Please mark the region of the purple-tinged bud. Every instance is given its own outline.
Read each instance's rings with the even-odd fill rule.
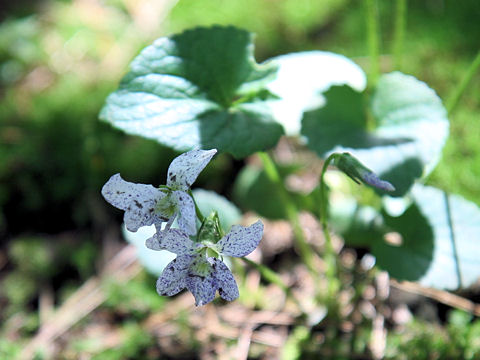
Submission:
[[[379,189],[391,192],[395,191],[395,187],[390,183],[388,181],[382,180],[375,174],[375,173],[371,172],[369,173],[365,173],[362,177],[363,182]]]
[[[335,166],[349,177],[358,184],[363,183],[370,186],[386,191],[390,192],[395,191],[395,187],[390,183],[388,181],[382,180],[372,171],[365,166],[358,160],[349,153],[345,152],[340,154],[335,154],[334,161]]]

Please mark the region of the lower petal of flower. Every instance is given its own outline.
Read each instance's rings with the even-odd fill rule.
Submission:
[[[239,297],[238,287],[235,280],[233,275],[229,269],[221,260],[213,258],[212,261],[213,262],[212,267],[214,270],[214,275],[217,280],[219,293],[222,298],[228,301],[232,301]]]
[[[191,291],[195,299],[196,306],[201,306],[206,304],[210,302],[214,299],[217,288],[217,282],[215,277],[211,276],[204,276],[191,274],[189,273],[186,280],[186,286],[189,291]]]
[[[178,256],[177,258],[170,262],[164,270],[161,275],[158,279],[156,284],[156,288],[159,295],[166,296],[171,296],[176,294],[188,286],[186,282],[189,267],[193,259],[191,256]]]

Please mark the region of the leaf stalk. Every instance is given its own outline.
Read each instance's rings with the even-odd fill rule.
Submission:
[[[308,268],[313,273],[315,273],[315,268],[313,262],[313,251],[306,241],[303,231],[301,227],[296,206],[291,200],[287,192],[286,191],[280,175],[276,166],[271,157],[266,152],[259,152],[258,154],[264,166],[266,174],[270,181],[276,185],[279,191],[280,200],[286,211],[287,217],[292,227],[298,250],[302,259]]]

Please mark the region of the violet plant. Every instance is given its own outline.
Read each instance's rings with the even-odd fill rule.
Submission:
[[[145,242],[150,249],[170,251],[178,255],[164,270],[157,283],[157,291],[164,295],[173,295],[186,288],[193,293],[197,305],[206,304],[213,299],[217,290],[225,300],[238,298],[238,289],[232,274],[222,261],[223,256],[243,257],[255,249],[262,236],[263,226],[261,222],[245,227],[234,226],[226,236],[218,221],[221,210],[206,218],[200,212],[190,191],[192,184],[217,151],[241,159],[256,154],[263,164],[263,170],[246,165],[235,183],[238,205],[266,217],[288,219],[293,229],[296,250],[312,275],[326,277],[328,284],[327,292],[317,289],[317,300],[327,305],[328,311],[334,312],[341,281],[338,275],[337,254],[330,240],[330,230],[342,234],[347,245],[369,248],[379,267],[399,279],[417,281],[424,285],[445,289],[453,289],[468,286],[480,276],[478,263],[479,243],[472,240],[480,233],[480,211],[477,205],[423,183],[438,162],[449,131],[448,114],[440,99],[428,85],[411,76],[396,72],[380,75],[374,31],[369,33],[372,55],[372,65],[368,83],[366,73],[349,59],[336,54],[314,51],[283,55],[259,64],[254,60],[252,37],[248,32],[232,27],[197,28],[158,40],[143,50],[133,61],[119,88],[108,97],[99,117],[123,131],[155,140],[178,151],[188,151],[175,159],[169,167],[167,184],[158,188],[148,185],[127,183],[117,173],[106,183],[102,192],[107,201],[126,212],[124,219],[128,229],[134,231],[145,225],[156,225],[156,234]],[[266,151],[274,147],[284,134],[294,139],[300,148],[311,151],[324,161],[317,187],[310,194],[302,195],[286,187],[285,180],[287,175]],[[375,188],[375,200],[368,203],[359,201],[354,192],[348,194],[350,206],[329,201],[329,196],[340,190],[333,184],[326,185],[326,173],[331,164],[354,181]],[[326,245],[321,250],[308,243],[299,220],[301,210],[315,214],[323,229]],[[245,259],[246,263],[256,267],[267,280],[278,285],[292,298],[292,293],[275,272],[264,265]],[[384,239],[393,232],[402,238],[401,245],[393,245]],[[320,273],[315,261],[322,257],[327,265],[324,273]]]

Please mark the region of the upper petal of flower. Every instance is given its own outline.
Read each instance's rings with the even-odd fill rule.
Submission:
[[[176,294],[182,290],[187,286],[186,282],[189,266],[193,259],[191,256],[186,255],[182,256],[179,256],[169,263],[164,270],[161,275],[157,280],[156,287],[158,294],[164,296],[164,295],[171,296]]]
[[[155,213],[155,209],[157,202],[165,196],[165,194],[151,185],[131,183],[123,180],[119,174],[114,174],[102,188],[102,194],[109,203],[118,208],[125,211],[124,219],[127,229],[134,232],[138,230],[138,228],[167,220]]]
[[[253,251],[258,246],[263,234],[263,224],[260,220],[248,227],[237,225],[232,226],[231,231],[219,241],[216,245],[217,248],[222,255],[237,257],[242,257],[247,255]]]
[[[196,226],[196,220],[195,205],[193,199],[186,192],[182,191],[173,191],[171,194],[172,201],[176,202],[178,216],[177,220],[179,228],[187,233],[187,234],[192,235],[196,234],[197,231]]]
[[[228,301],[232,301],[239,297],[239,293],[238,288],[235,280],[232,273],[226,265],[220,260],[215,258],[211,258],[213,263],[212,266],[214,270],[214,275],[217,280],[219,293],[222,298]]]
[[[173,160],[168,169],[167,178],[167,186],[168,186],[175,190],[188,190],[197,178],[200,172],[205,168],[217,151],[215,148],[211,150],[193,150],[180,155]]]

